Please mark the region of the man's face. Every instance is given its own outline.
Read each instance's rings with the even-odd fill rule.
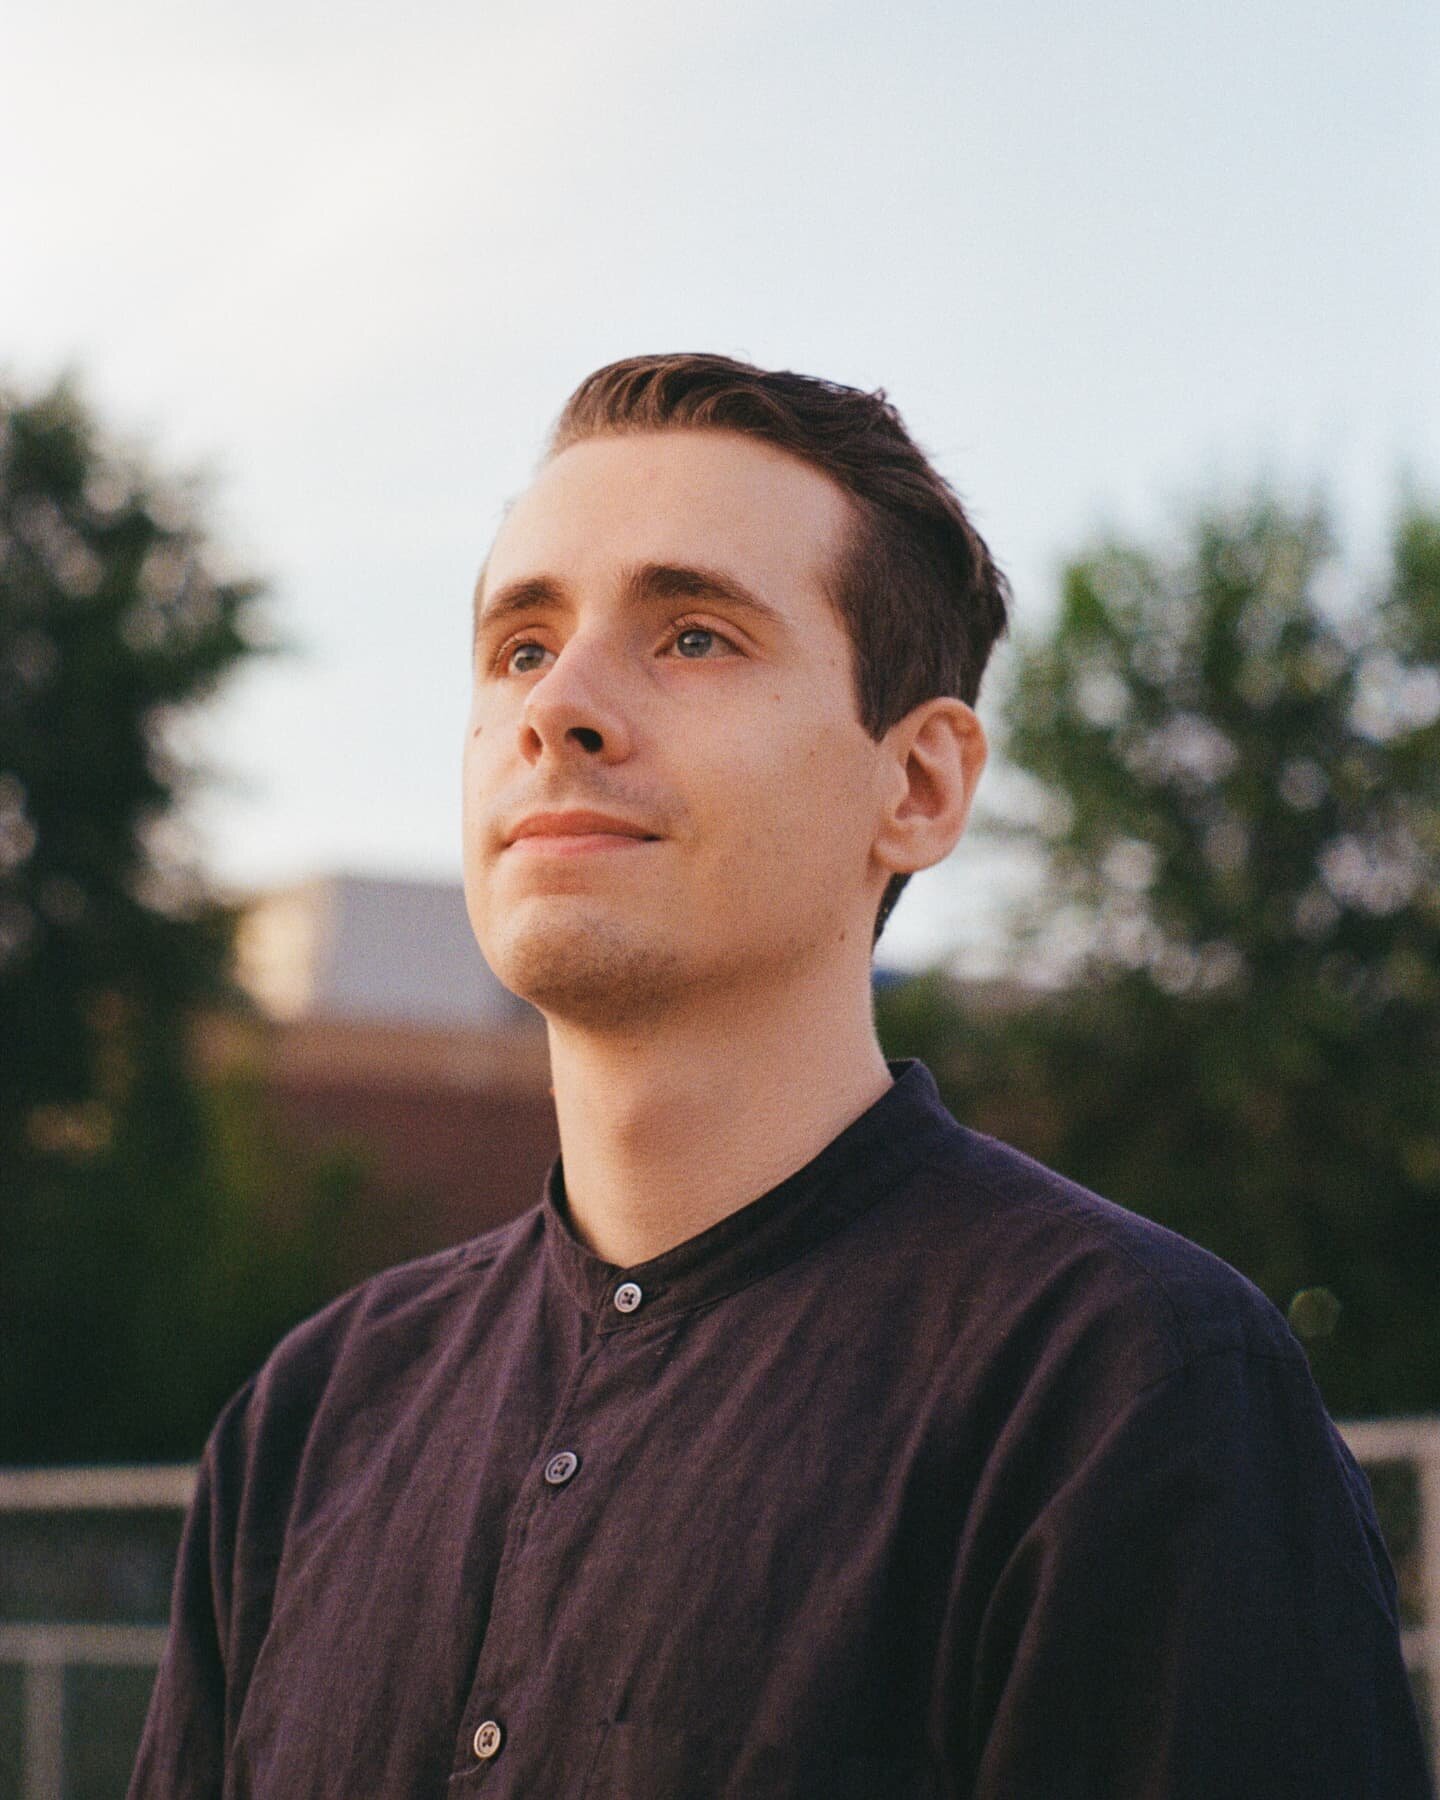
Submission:
[[[863,960],[886,871],[871,857],[872,830],[884,788],[883,758],[857,718],[848,635],[822,589],[852,516],[846,495],[826,477],[788,454],[731,432],[675,431],[587,440],[553,458],[507,516],[489,557],[478,607],[473,700],[464,755],[464,826],[467,905],[478,942],[499,978],[550,1016],[597,1024],[637,1021],[673,1004],[753,987],[757,993],[794,973]],[[576,810],[607,816],[602,821],[564,818]]]

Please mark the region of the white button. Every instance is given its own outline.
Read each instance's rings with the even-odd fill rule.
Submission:
[[[578,1469],[580,1460],[573,1452],[563,1451],[555,1454],[547,1463],[544,1470],[544,1478],[547,1483],[558,1486],[568,1482]]]
[[[612,1303],[618,1311],[628,1314],[636,1310],[641,1304],[643,1297],[642,1291],[638,1285],[633,1282],[625,1282],[616,1289]]]
[[[499,1724],[492,1720],[486,1720],[476,1731],[473,1741],[475,1755],[481,1759],[489,1759],[496,1755],[500,1747],[503,1733]]]

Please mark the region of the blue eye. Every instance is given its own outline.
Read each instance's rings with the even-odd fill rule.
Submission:
[[[515,645],[510,652],[507,661],[510,671],[516,673],[530,673],[541,665],[538,661],[521,660],[533,656],[537,659],[543,658],[546,652],[543,646],[532,642]]]
[[[676,640],[676,649],[681,655],[691,659],[701,659],[715,640],[715,634],[706,628],[690,627],[681,632]],[[700,641],[698,648],[687,648],[687,642],[693,646],[696,639]]]

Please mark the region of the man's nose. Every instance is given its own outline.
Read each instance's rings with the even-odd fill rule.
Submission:
[[[599,644],[576,635],[559,652],[554,662],[529,688],[521,717],[521,753],[535,763],[544,756],[563,757],[577,754],[608,762],[623,761],[631,752],[631,732],[622,702],[621,679],[612,654]]]

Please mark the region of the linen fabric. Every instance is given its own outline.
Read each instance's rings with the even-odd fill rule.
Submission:
[[[568,1231],[561,1163],[536,1209],[470,1243],[377,1276],[295,1330],[222,1414],[206,1449],[177,1572],[171,1632],[130,1793],[133,1800],[441,1800],[781,1800],[1083,1800],[1416,1800],[1431,1793],[1398,1636],[1395,1590],[1365,1480],[1330,1422],[1289,1328],[1256,1289],[1219,1260],[953,1121],[924,1066],[906,1062],[883,1097],[804,1168],[712,1229],[646,1264],[622,1271],[595,1258]]]

